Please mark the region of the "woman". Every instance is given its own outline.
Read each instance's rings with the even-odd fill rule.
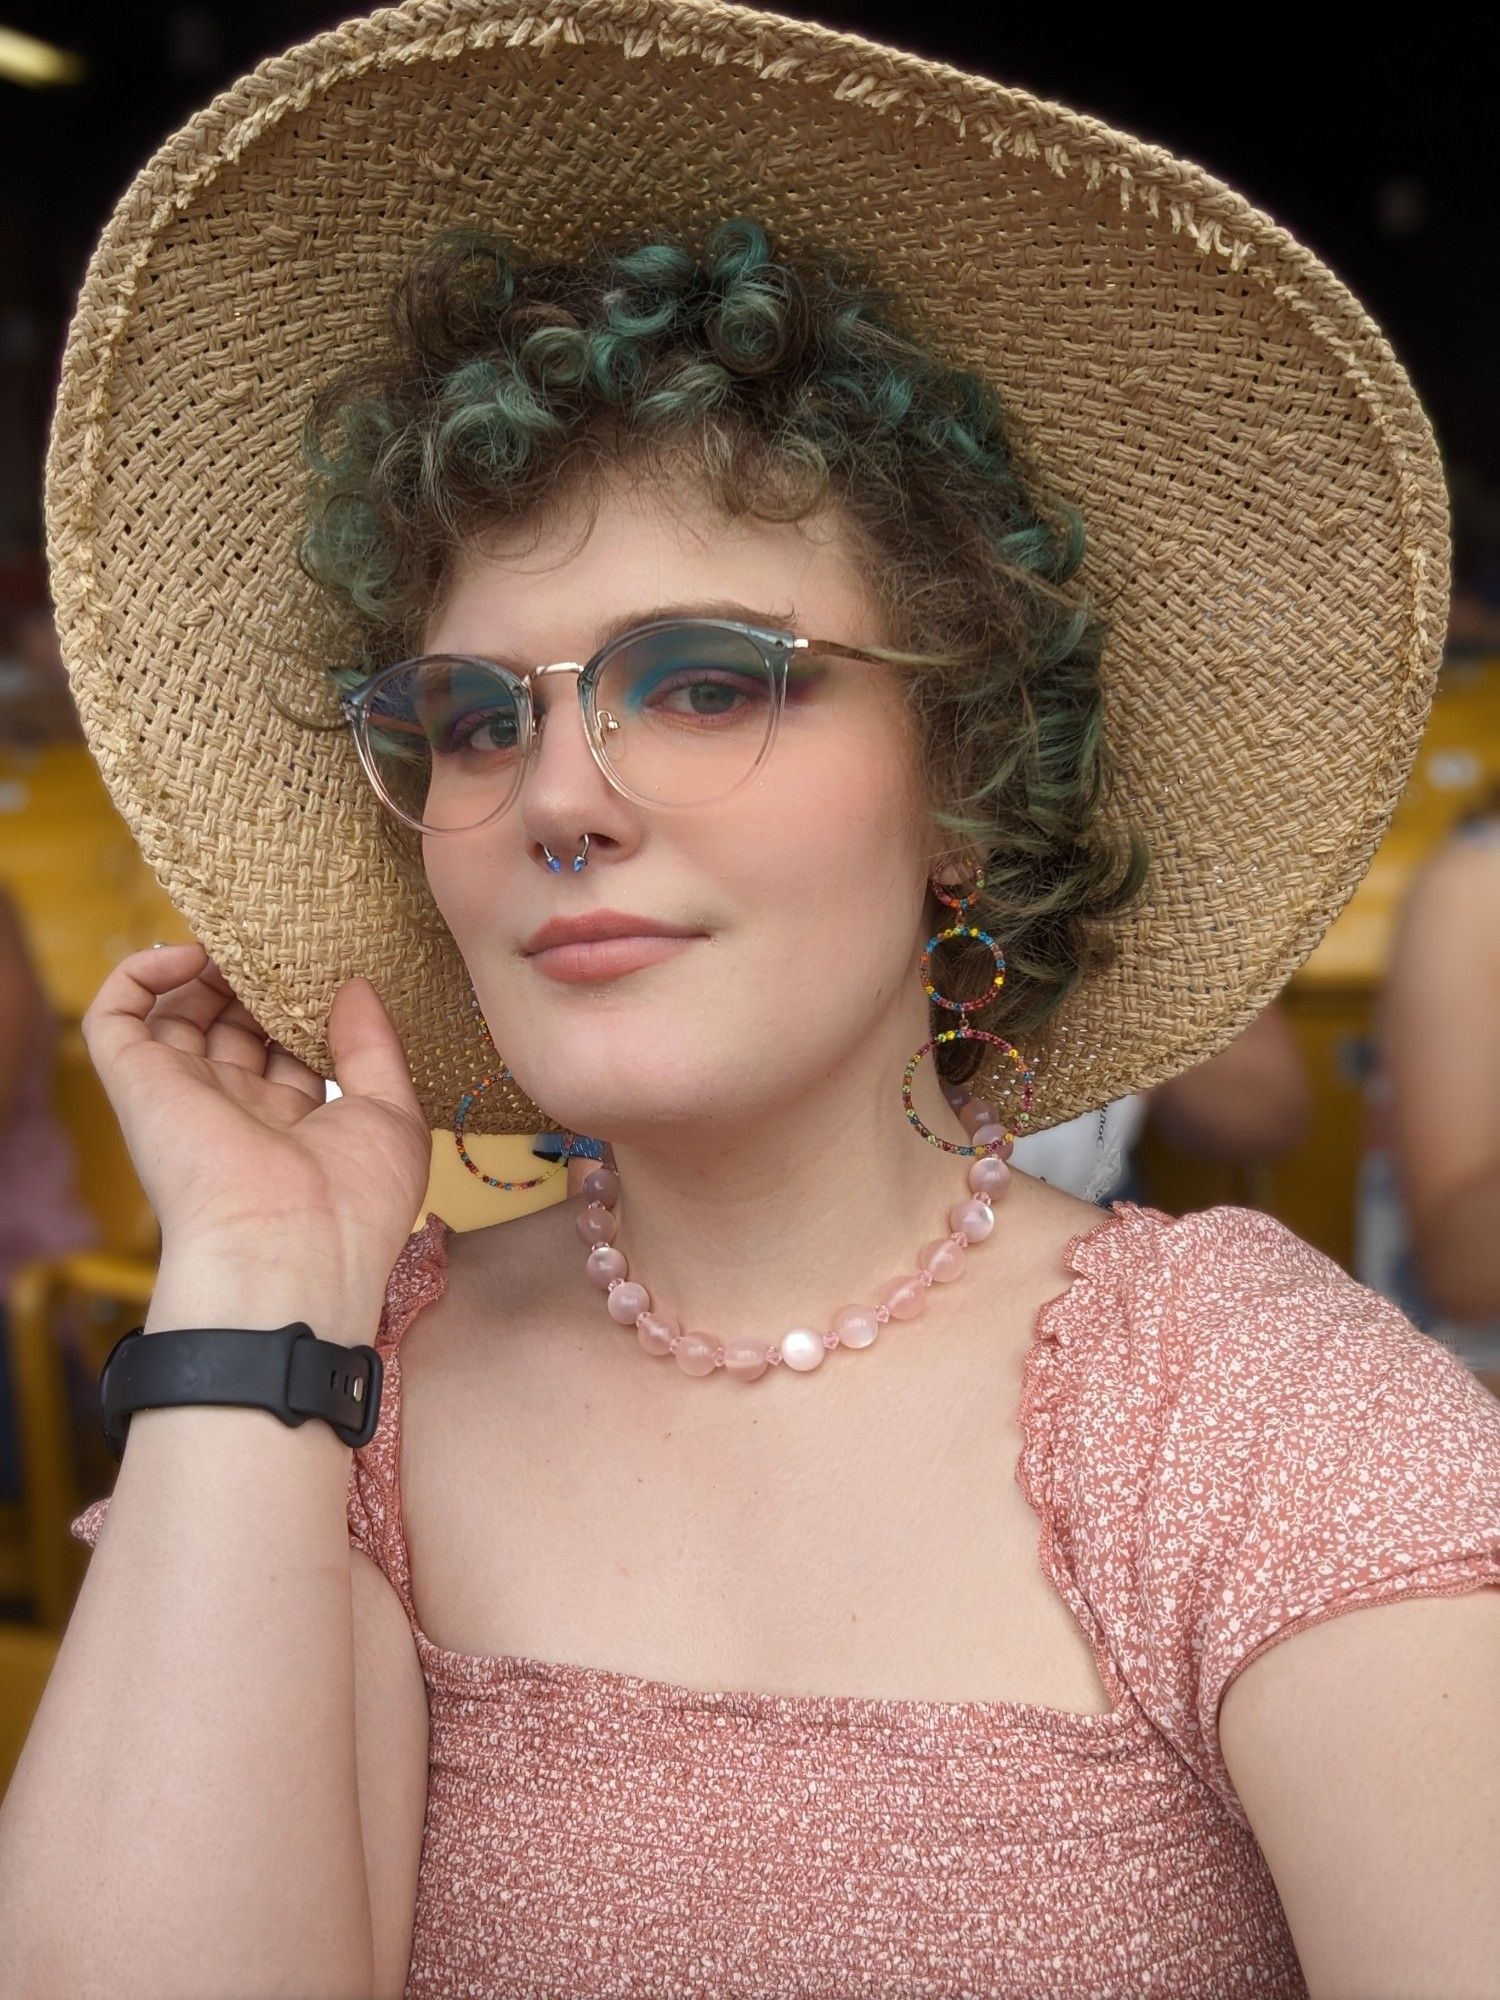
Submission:
[[[1333,689],[1297,647],[1274,725],[1243,729],[1230,674],[1253,623],[1296,618],[1288,560],[1268,529],[1247,609],[1234,578],[1145,598],[1123,587],[1114,638],[1182,677],[1126,706],[1165,902],[1145,903],[1139,829],[1107,816],[1101,619],[1070,586],[1084,549],[1079,514],[1025,473],[1002,408],[874,296],[741,213],[689,246],[650,218],[740,134],[794,207],[814,183],[859,217],[896,172],[940,253],[907,263],[911,283],[943,296],[976,268],[946,254],[983,86],[808,24],[684,4],[512,18],[465,5],[394,10],[266,68],[143,187],[129,213],[148,230],[177,215],[222,260],[249,259],[222,368],[192,341],[175,409],[264,438],[344,341],[310,433],[303,567],[344,636],[332,659],[346,707],[317,735],[314,682],[276,675],[268,718],[189,766],[203,788],[182,867],[234,886],[202,944],[138,955],[91,1009],[91,1042],[163,1217],[163,1272],[134,1352],[237,1356],[302,1324],[348,1351],[266,1413],[102,1387],[128,1448],[97,1550],[1,1828],[1,1912],[32,1982],[117,1991],[984,1994],[1367,1991],[1423,1975],[1433,1894],[1456,1989],[1489,1977],[1483,1660],[1495,1638],[1500,1410],[1437,1345],[1278,1224],[1243,1209],[1174,1220],[1010,1172],[1005,1155],[1034,1107],[1049,1124],[1118,1098],[1223,1045],[1349,891],[1375,826],[1366,789],[1301,778],[1301,721],[1338,700],[1339,750],[1384,773],[1410,759],[1380,657],[1343,610],[1344,580],[1319,586],[1318,660],[1367,663]],[[410,1239],[440,1118],[599,1136],[614,1149],[586,1195],[463,1236],[431,1213]],[[265,574],[229,561],[153,643],[157,729],[232,714]],[[345,320],[368,220],[534,201],[535,258],[483,233],[424,247],[380,350]],[[1179,521],[1191,428],[1100,504],[1101,549],[1244,522],[1244,487]],[[1342,452],[1375,434],[1323,345],[1281,356],[1266,393],[1314,370]],[[1437,553],[1421,428],[1386,366],[1383,417],[1407,432],[1408,531]],[[1254,830],[1259,884],[1199,784],[1276,801]],[[1044,253],[1088,192],[1051,128]],[[334,978],[325,1056],[309,997],[363,938],[378,975]],[[300,1422],[353,1382],[379,1423]],[[301,258],[307,201],[349,253]],[[1283,451],[1257,487],[1296,511],[1282,476],[1324,480]],[[203,872],[201,842],[231,824],[238,867]],[[102,496],[57,490],[59,545]],[[1191,254],[1243,270],[1238,239],[1209,229]],[[1374,585],[1391,631],[1413,628],[1405,587]],[[239,505],[288,520],[281,472]],[[122,534],[143,474],[113,461]]]
[[[1500,980],[1500,785],[1479,798],[1416,872],[1403,897],[1373,1038],[1376,1058],[1367,1088],[1368,1136],[1359,1185],[1357,1274],[1396,1301],[1414,1324],[1453,1351],[1493,1389],[1500,1389],[1500,1262],[1496,1255],[1496,1224],[1500,1217],[1500,1137],[1494,1093],[1475,1088],[1474,1079],[1495,1074]]]

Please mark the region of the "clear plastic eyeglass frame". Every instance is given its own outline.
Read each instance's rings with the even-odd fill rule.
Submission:
[[[382,687],[417,663],[415,658],[391,663],[339,697],[339,708],[351,727],[361,764],[382,805],[401,821],[425,834],[475,830],[502,817],[520,794],[541,733],[531,685],[548,674],[574,673],[587,744],[606,781],[624,796],[654,809],[672,809],[671,803],[640,793],[610,767],[606,739],[621,726],[613,715],[597,712],[593,690],[603,669],[618,649],[665,631],[710,629],[737,633],[753,641],[769,673],[773,690],[771,717],[764,742],[744,776],[714,800],[693,801],[694,806],[722,802],[743,788],[763,765],[776,738],[784,706],[789,662],[794,655],[810,658],[836,657],[879,666],[898,656],[726,619],[676,617],[635,626],[611,639],[585,663],[562,661],[535,666],[522,675],[484,656],[440,654],[416,657],[449,659],[492,671],[510,686],[519,703],[522,758],[510,795],[486,818],[467,828],[433,828],[412,817],[390,799],[381,786],[368,739],[371,708]]]

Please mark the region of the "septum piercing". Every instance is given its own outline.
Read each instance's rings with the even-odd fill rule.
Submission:
[[[580,854],[573,859],[572,868],[574,872],[580,871],[587,863],[591,837],[587,832],[583,835]],[[544,842],[543,849],[549,869],[553,872],[561,872],[562,860],[553,854]]]

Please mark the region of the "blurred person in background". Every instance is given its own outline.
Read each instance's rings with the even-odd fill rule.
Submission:
[[[95,1222],[76,1194],[71,1145],[51,1106],[56,1020],[30,953],[20,913],[11,894],[0,884],[0,1500],[13,1502],[21,1496],[19,1447],[11,1385],[9,1287],[26,1262],[91,1247],[96,1240]]]
[[[1101,1145],[1099,1116],[1093,1112],[1044,1132],[1025,1135],[1016,1142],[1013,1161],[1025,1171],[1103,1206],[1116,1199],[1143,1201],[1149,1199],[1131,1154],[1149,1124],[1177,1150],[1192,1157],[1245,1164],[1277,1158],[1295,1149],[1306,1133],[1311,1097],[1304,1059],[1280,1001],[1271,1001],[1222,1052],[1153,1087],[1118,1100],[1107,1107]]]
[[[1368,1135],[1359,1188],[1357,1276],[1393,1299],[1416,1325],[1455,1351],[1500,1394],[1500,788],[1497,781],[1415,873],[1403,898],[1378,1011],[1368,1090]]]

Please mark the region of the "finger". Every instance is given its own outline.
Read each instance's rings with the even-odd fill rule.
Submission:
[[[240,1070],[254,1070],[258,1075],[266,1066],[266,1051],[272,1039],[241,1000],[232,1000],[216,1020],[210,1023],[204,1035],[204,1054],[214,1062],[231,1062]]]
[[[399,1037],[374,986],[360,975],[347,980],[335,994],[329,1017],[328,1032],[337,1083],[343,1096],[369,1096],[422,1116]]]
[[[145,1020],[165,993],[195,976],[205,957],[202,945],[193,942],[149,948],[126,957],[107,975],[79,1024],[95,1067],[112,1063],[129,1045],[151,1039]]]
[[[216,964],[210,958],[197,975],[161,996],[152,1020],[181,1019],[205,1034],[218,1022],[228,1022],[247,1029],[263,1043],[268,1032],[237,996]]]
[[[217,964],[210,958],[199,975],[163,996],[147,1020],[154,1039],[183,1052],[260,1073],[264,1067],[264,1052],[268,1037],[264,1027],[236,995]]]
[[[265,1075],[269,1081],[288,1085],[303,1092],[315,1106],[326,1102],[326,1087],[324,1079],[273,1039],[267,1043]]]

